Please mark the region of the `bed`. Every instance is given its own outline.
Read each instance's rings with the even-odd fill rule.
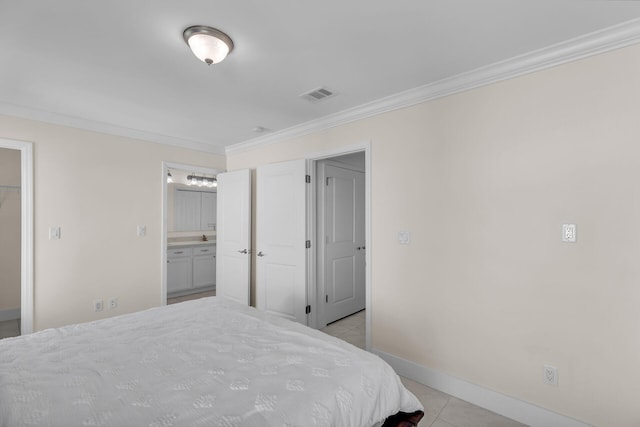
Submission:
[[[378,357],[316,330],[218,297],[209,297],[97,321],[41,331],[30,335],[0,340],[0,426],[152,426],[343,426],[416,425],[424,413],[421,404],[402,384],[392,368]]]

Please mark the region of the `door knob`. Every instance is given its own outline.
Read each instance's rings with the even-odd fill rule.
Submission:
[[[245,249],[237,251],[242,254],[246,254],[248,253],[247,249]]]
[[[264,256],[264,253],[261,251],[260,250],[257,254],[257,256],[262,257]]]

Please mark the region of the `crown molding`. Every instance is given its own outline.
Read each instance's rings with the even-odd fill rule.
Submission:
[[[266,135],[222,148],[206,142],[191,140],[114,125],[102,122],[4,103],[0,103],[0,114],[38,121],[80,129],[178,147],[220,155],[238,153],[285,140],[302,136],[388,112],[502,81],[628,46],[640,42],[640,18],[610,27],[467,72],[383,98],[352,108]]]
[[[226,154],[240,153],[266,145],[324,130],[380,114],[414,105],[535,72],[628,46],[640,42],[640,18],[626,22],[568,40],[496,63],[383,98],[352,108],[260,137],[226,147]]]
[[[217,146],[213,146],[204,142],[184,139],[110,124],[102,122],[29,108],[6,103],[0,103],[0,114],[2,115],[15,117],[32,120],[89,131],[134,139],[166,145],[175,146],[188,149],[215,154],[225,155],[224,148]]]

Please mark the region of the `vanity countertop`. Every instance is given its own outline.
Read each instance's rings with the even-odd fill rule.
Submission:
[[[190,241],[168,242],[166,247],[171,248],[183,247],[192,246],[214,245],[215,245],[217,241],[213,240],[204,241],[200,240],[195,240],[194,241]]]

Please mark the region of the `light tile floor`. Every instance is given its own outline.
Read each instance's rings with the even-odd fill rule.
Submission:
[[[204,297],[215,296],[217,291],[213,290],[209,291],[191,294],[178,297],[175,297],[167,298],[167,304],[171,304],[202,298]]]
[[[407,378],[401,377],[403,383],[421,402],[425,409],[425,415],[419,424],[420,427],[526,427],[525,425],[431,388]],[[342,339],[360,348],[365,348],[365,310],[333,323],[322,329],[325,333]]]
[[[418,425],[421,427],[527,427],[522,424],[456,398],[416,382],[407,378],[401,377],[403,383],[421,402],[425,409],[425,416]],[[365,310],[329,325],[322,330],[328,334],[344,340],[360,348],[365,348]],[[20,319],[0,322],[0,339],[20,335]],[[168,299],[169,304],[215,295],[215,290]]]

